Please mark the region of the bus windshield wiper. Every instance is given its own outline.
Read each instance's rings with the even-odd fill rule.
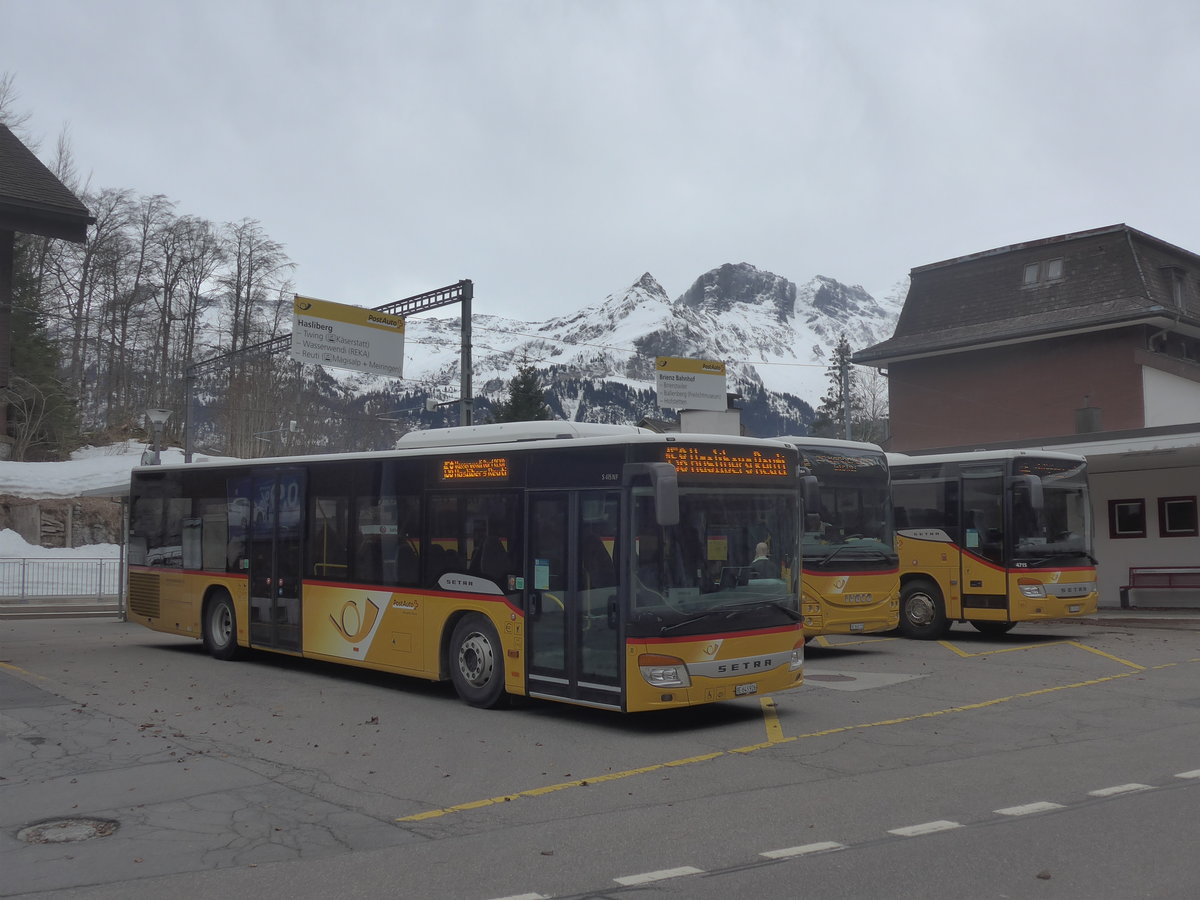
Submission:
[[[760,599],[744,602],[729,602],[714,607],[690,618],[668,625],[664,625],[660,630],[660,635],[665,635],[676,630],[712,617],[717,616],[727,619],[734,618],[740,613],[755,609],[760,609],[766,607],[773,607],[784,613],[794,621],[803,621],[803,615],[799,612],[786,606],[777,599]]]
[[[1023,563],[1036,567],[1048,567],[1052,562],[1064,561],[1068,564],[1085,558],[1093,567],[1098,564],[1096,559],[1084,551],[1069,551],[1048,554],[1040,557],[1016,557]]]
[[[665,625],[660,628],[660,635],[665,635],[673,631],[704,620],[716,615],[720,615],[726,618],[730,618],[738,611],[726,609],[721,610],[711,609],[692,617],[669,625]]]
[[[760,596],[742,600],[730,600],[712,607],[710,611],[714,613],[721,612],[735,613],[767,607],[773,607],[784,612],[797,621],[802,620],[803,616],[798,612],[788,607],[779,598],[765,598]]]
[[[841,545],[826,555],[819,557],[805,557],[803,561],[811,567],[817,567],[829,565],[838,555],[845,553],[855,559],[878,559],[886,562],[889,558],[885,552],[871,548],[866,548],[849,545]]]

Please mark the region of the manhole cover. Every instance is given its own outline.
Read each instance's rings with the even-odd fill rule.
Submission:
[[[73,818],[47,821],[25,827],[18,832],[17,838],[25,842],[38,844],[76,842],[111,835],[117,830],[119,823],[112,820],[81,818]]]

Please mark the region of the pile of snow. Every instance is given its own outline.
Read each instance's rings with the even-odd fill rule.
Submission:
[[[0,559],[81,558],[93,559],[98,558],[120,558],[120,547],[116,544],[92,544],[74,548],[47,548],[27,543],[21,536],[11,529],[0,530]],[[8,574],[6,569],[3,574]]]
[[[33,499],[75,498],[87,491],[121,487],[127,489],[132,468],[140,465],[147,448],[143,442],[126,442],[104,447],[87,447],[73,453],[70,460],[62,462],[0,462],[0,494]],[[183,450],[176,448],[168,448],[161,451],[161,464],[179,464],[184,462]],[[198,461],[207,461],[210,457],[194,457]]]

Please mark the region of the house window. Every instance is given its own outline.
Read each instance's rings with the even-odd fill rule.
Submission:
[[[1064,276],[1064,261],[1062,257],[1025,264],[1023,275],[1023,286],[1033,286],[1038,284],[1061,280]]]
[[[1129,538],[1146,538],[1145,500],[1141,499],[1109,500],[1109,515],[1110,537],[1114,539]]]
[[[1159,537],[1198,536],[1197,497],[1192,496],[1158,498],[1159,524]]]

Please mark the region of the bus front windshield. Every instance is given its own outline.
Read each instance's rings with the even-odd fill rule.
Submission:
[[[881,469],[869,470],[857,474],[825,473],[815,469],[821,491],[818,531],[806,531],[803,536],[803,554],[806,567],[816,570],[846,568],[865,569],[896,566],[896,556],[894,550],[891,499],[886,471]]]
[[[1085,469],[1081,465],[1040,475],[1042,500],[1040,509],[1031,496],[1030,486],[1025,482],[1017,482],[1011,494],[1013,521],[1011,553],[1014,560],[1041,565],[1087,564],[1091,562],[1092,525]]]
[[[798,500],[795,490],[771,491],[706,489],[702,491],[681,490],[679,525],[658,526],[653,495],[635,494],[629,635],[652,637],[736,631],[795,623],[801,619],[798,609]]]

